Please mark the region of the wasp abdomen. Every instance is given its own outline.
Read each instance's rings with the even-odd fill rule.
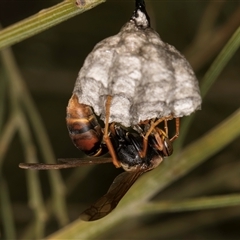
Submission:
[[[71,138],[75,146],[79,149],[83,151],[88,155],[93,156],[98,156],[106,152],[105,147],[102,143],[102,139],[103,135],[101,127],[96,118],[90,106],[83,104],[79,104],[77,95],[73,95],[69,101],[67,109],[67,115],[66,119],[68,131]]]

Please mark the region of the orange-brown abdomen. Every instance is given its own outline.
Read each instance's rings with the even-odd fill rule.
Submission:
[[[74,93],[68,103],[66,121],[69,134],[73,142],[76,147],[84,152],[88,155],[93,156],[99,156],[106,153],[106,148],[102,141],[103,135],[101,127],[96,118],[90,106],[83,104],[78,103],[78,98]]]

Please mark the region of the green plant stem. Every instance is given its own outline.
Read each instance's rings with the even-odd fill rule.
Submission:
[[[205,229],[211,229],[211,226],[219,226],[225,223],[234,219],[238,219],[240,214],[240,207],[232,207],[230,208],[224,208],[212,210],[202,211],[196,211],[186,214],[181,215],[177,215],[177,214],[173,217],[168,218],[163,221],[159,221],[161,223],[144,226],[141,226],[141,228],[136,229],[136,231],[133,230],[126,235],[128,239],[179,239],[179,236],[186,235],[193,233],[199,233],[199,229],[207,228]],[[218,237],[209,237],[206,239],[221,239],[221,235],[218,235]],[[121,238],[124,239],[126,238],[122,233]]]
[[[230,39],[219,54],[210,67],[204,76],[202,80],[200,88],[201,88],[201,94],[203,98],[204,98],[207,93],[218,77],[229,61],[238,49],[240,46],[240,27],[238,27],[238,28]]]
[[[4,73],[3,68],[1,72],[1,65],[0,67],[0,80],[1,78],[0,83],[0,133],[1,133],[3,129],[2,127],[3,127],[5,112],[5,108],[6,100],[5,102],[6,97],[6,93],[7,85],[6,76],[5,78]]]
[[[13,55],[9,49],[4,49],[2,52],[3,61],[5,68],[7,72],[12,85],[11,87],[14,92],[13,96],[19,98],[15,101],[22,104],[26,111],[28,115],[34,131],[36,138],[39,147],[44,160],[48,163],[54,163],[56,162],[54,154],[49,140],[46,131],[42,122],[41,117],[37,111],[31,96],[28,91],[22,78],[21,79],[21,74],[14,59]],[[52,205],[56,216],[58,220],[60,225],[64,225],[68,222],[68,218],[67,213],[65,201],[65,191],[64,184],[59,171],[48,171],[51,186],[52,190]]]
[[[67,0],[54,6],[40,11],[36,14],[32,16],[10,26],[4,29],[0,33],[0,49],[14,44],[39,33],[68,19],[74,16],[82,13],[86,11],[91,9],[101,3],[105,2],[107,0],[85,0],[83,5],[76,5],[74,0]]]
[[[178,189],[182,189],[180,191],[176,191],[176,189],[169,190],[163,194],[164,199],[171,199],[172,196],[174,196],[174,199],[180,199],[189,198],[193,196],[199,196],[213,192],[221,191],[224,187],[224,189],[228,187],[230,188],[234,187],[231,185],[239,178],[240,174],[240,162],[238,161],[234,162],[230,161],[224,164],[220,164],[215,168],[210,171],[206,172],[203,176],[193,177],[189,179],[191,180],[186,181],[182,181],[178,183]],[[231,173],[230,175],[225,173]],[[228,157],[231,158],[231,156]]]
[[[10,145],[10,143],[12,140],[17,129],[17,124],[16,120],[15,115],[11,115],[4,126],[2,133],[1,131],[0,140],[0,169],[1,169],[5,155]]]
[[[16,235],[14,222],[12,210],[11,206],[11,202],[9,194],[9,192],[6,180],[3,177],[1,172],[0,181],[0,210],[3,228],[3,233],[2,231],[1,235],[4,234],[5,239],[16,239]]]
[[[118,207],[110,215],[103,219],[95,222],[84,222],[80,220],[77,220],[66,227],[48,237],[47,239],[93,239],[100,236],[109,229],[115,226],[126,217],[134,215],[138,210],[146,202],[158,192],[170,184],[196,167],[240,136],[240,109],[239,109],[227,119],[205,135],[190,145],[177,156],[176,156],[170,160],[165,160],[161,166],[154,170],[142,176],[136,183],[120,203]]]
[[[210,209],[226,207],[235,206],[240,205],[240,194],[229,194],[231,195],[217,196],[205,197],[193,199],[188,199],[175,201],[171,201],[151,202],[144,205],[143,205],[139,212],[141,214],[157,213],[174,212],[190,211],[197,210]]]
[[[26,161],[29,162],[37,162],[36,151],[35,153],[35,148],[29,127],[26,119],[22,111],[21,106],[21,102],[19,97],[18,90],[15,85],[15,79],[12,74],[11,70],[16,74],[13,67],[11,68],[12,64],[11,63],[11,55],[9,50],[5,48],[2,52],[3,63],[6,71],[9,78],[9,90],[10,106],[11,112],[10,114],[17,124],[17,129],[20,134],[21,143],[22,143]],[[40,182],[38,172],[33,172],[31,173],[27,172],[29,196],[30,198],[30,206],[32,207],[35,217],[35,221],[36,225],[34,226],[35,234],[36,238],[42,238],[44,234],[44,231],[46,215],[43,199],[41,192]]]
[[[235,32],[230,39],[216,58],[204,76],[201,83],[200,88],[202,98],[203,100],[211,87],[217,79],[222,71],[235,53],[238,49],[240,45],[240,26]],[[174,146],[175,152],[179,151],[182,147],[187,135],[191,125],[195,117],[195,114],[192,115],[186,118],[184,118],[181,124],[181,132],[179,137],[178,140]]]
[[[75,189],[76,185],[78,185],[81,180],[85,178],[94,167],[95,166],[88,166],[85,168],[75,168],[71,174],[67,179],[66,182],[66,193],[68,197]],[[31,239],[33,236],[32,230],[34,226],[34,224],[36,223],[32,222],[28,224],[28,225],[25,229],[24,234],[22,237],[22,239]],[[50,198],[46,201],[46,209],[49,217],[51,216],[53,212],[52,206],[52,202]]]
[[[35,236],[37,239],[41,239],[44,235],[45,224],[47,217],[47,213],[45,208],[42,194],[40,185],[41,185],[39,176],[39,172],[35,171],[27,171],[27,176],[28,180],[27,181],[29,193],[29,204],[34,211],[35,215],[35,219],[34,220],[35,224],[34,229]],[[23,114],[19,111],[17,116],[18,120],[20,136],[24,151],[27,162],[37,162],[37,159],[35,149],[27,123],[26,119]]]
[[[34,132],[36,137],[37,142],[44,160],[47,163],[56,163],[56,159],[52,149],[51,144],[48,137],[43,123],[42,122],[41,117],[37,111],[32,99],[30,95],[24,87],[24,90],[25,93],[22,99],[24,107],[26,110],[30,120]],[[67,211],[65,201],[65,186],[62,179],[61,175],[59,171],[48,171],[50,181],[52,197],[52,205],[55,214],[61,226],[64,226],[68,221]],[[24,82],[22,80],[21,85],[23,86]]]

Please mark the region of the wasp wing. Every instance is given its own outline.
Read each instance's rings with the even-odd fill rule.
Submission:
[[[144,171],[139,169],[139,170],[132,172],[126,172],[122,173],[115,178],[107,193],[103,196],[96,202],[87,209],[82,213],[81,212],[80,218],[85,221],[92,221],[100,219],[104,217],[110,213],[118,204],[119,202],[134,183],[140,176]]]
[[[78,167],[83,165],[100,164],[104,163],[108,163],[112,162],[112,159],[110,158],[71,158],[69,159],[58,159],[59,163],[57,164],[53,164],[35,163],[20,163],[19,166],[20,168],[24,169],[41,170],[58,169],[73,168]]]

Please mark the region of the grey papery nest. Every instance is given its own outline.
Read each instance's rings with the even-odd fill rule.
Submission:
[[[201,98],[197,79],[190,65],[183,55],[172,46],[162,41],[157,33],[153,29],[149,27],[148,20],[144,12],[138,10],[128,23],[125,24],[117,35],[109,37],[98,43],[87,57],[79,73],[74,89],[73,93],[77,95],[80,103],[86,104],[92,106],[96,114],[101,116],[101,120],[105,120],[105,101],[107,96],[111,94],[112,98],[110,113],[110,122],[117,122],[127,126],[135,125],[142,120],[165,117],[171,115],[174,117],[180,117],[189,115],[193,112],[201,108]]]

